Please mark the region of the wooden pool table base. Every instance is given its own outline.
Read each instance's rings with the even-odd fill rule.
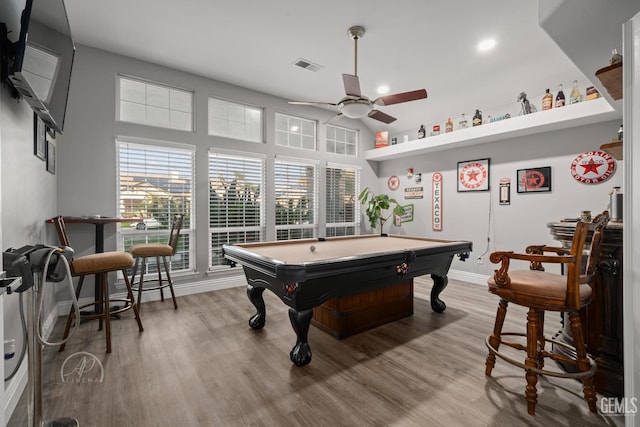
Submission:
[[[297,366],[303,366],[311,362],[312,356],[311,348],[308,342],[308,333],[311,322],[314,317],[314,308],[300,311],[289,308],[289,318],[293,329],[296,334],[296,343],[290,352],[290,360]],[[263,297],[263,293],[268,282],[258,278],[248,279],[247,294],[249,299],[257,311],[249,320],[250,327],[255,330],[262,329],[266,322],[266,308]],[[448,280],[446,276],[439,276],[432,274],[433,284],[431,292],[431,306],[433,311],[441,313],[446,309],[446,305],[438,296],[447,287]],[[353,329],[362,329],[358,330],[347,329],[337,333],[347,333],[342,338],[404,317],[413,313],[413,280],[411,280],[411,313],[381,323],[374,320],[367,322],[361,322]],[[398,285],[407,284],[404,282]]]

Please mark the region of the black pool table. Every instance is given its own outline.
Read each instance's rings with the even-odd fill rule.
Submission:
[[[468,241],[454,241],[395,235],[366,235],[357,236],[311,239],[230,245],[223,245],[223,254],[231,265],[242,264],[248,284],[247,295],[258,312],[249,319],[250,328],[259,329],[265,327],[266,309],[262,294],[268,288],[290,307],[289,315],[292,326],[297,336],[297,341],[290,353],[291,361],[298,366],[309,364],[312,356],[307,337],[314,308],[331,298],[347,296],[385,287],[419,276],[430,274],[434,282],[431,293],[431,307],[436,312],[443,312],[447,305],[438,297],[447,284],[447,274],[454,256],[458,254],[463,261],[472,249],[472,243]]]

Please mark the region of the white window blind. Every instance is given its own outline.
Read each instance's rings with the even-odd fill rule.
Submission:
[[[328,165],[326,169],[326,237],[355,235],[359,229],[360,205],[357,198],[359,193],[360,181],[360,172],[359,168],[347,166],[333,165]]]
[[[326,148],[327,152],[352,156],[357,156],[358,132],[355,130],[332,125],[327,125],[326,130]]]
[[[119,85],[118,98],[119,120],[129,122],[178,130],[193,131],[193,92],[129,77],[118,76]]]
[[[123,250],[128,251],[132,245],[140,243],[167,243],[174,214],[184,214],[181,236],[176,253],[170,262],[172,271],[193,270],[193,249],[191,244],[194,231],[191,226],[194,189],[193,181],[194,161],[194,149],[181,148],[134,143],[118,140],[118,152],[119,212],[122,217],[144,219],[141,223],[123,223],[120,228]],[[152,263],[148,264],[149,271],[155,271],[156,265]]]
[[[275,163],[276,236],[278,240],[300,239],[316,237],[317,232],[317,165],[281,159],[277,159]]]
[[[259,108],[229,101],[222,100],[214,98],[209,98],[208,107],[208,134],[213,135],[259,143],[263,142],[263,110]]]
[[[276,145],[311,150],[316,150],[316,122],[311,120],[301,118],[278,113],[275,114],[275,137]]]
[[[215,152],[211,151],[209,155],[209,212],[210,234],[210,267],[214,268],[226,264],[222,254],[222,244],[243,243],[261,241],[264,235],[264,205],[263,201],[264,181],[264,160],[259,158]]]

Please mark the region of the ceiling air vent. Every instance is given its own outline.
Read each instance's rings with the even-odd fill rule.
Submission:
[[[314,63],[308,60],[301,58],[299,58],[294,61],[293,65],[297,66],[304,69],[315,72],[319,71],[325,67],[322,66]]]

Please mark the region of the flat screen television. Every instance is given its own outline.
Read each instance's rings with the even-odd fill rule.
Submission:
[[[67,102],[75,49],[63,0],[0,0],[0,22],[5,22],[7,29],[6,50],[9,54],[3,54],[4,68],[10,83],[41,119],[51,128],[59,132],[63,131]]]

